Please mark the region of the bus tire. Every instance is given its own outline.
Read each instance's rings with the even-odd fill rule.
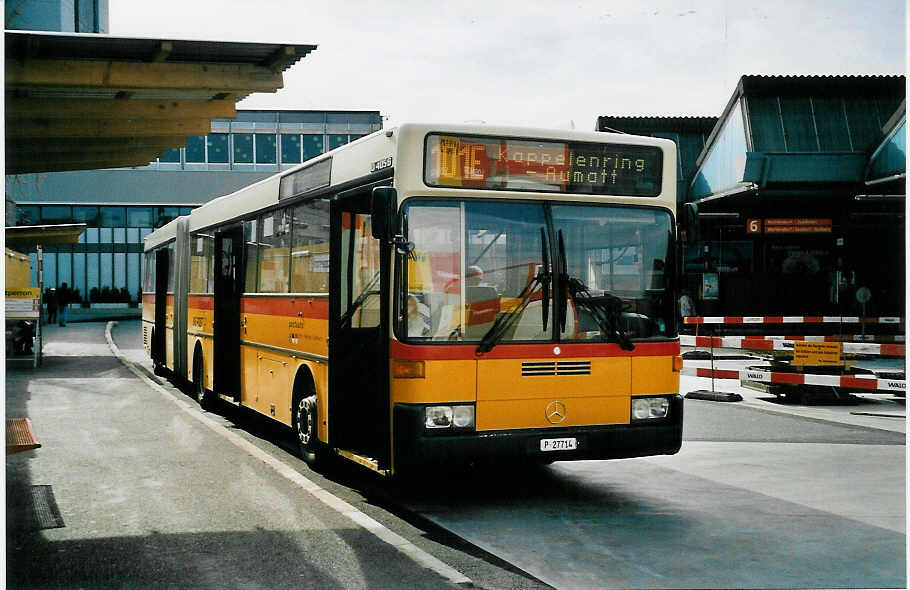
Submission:
[[[202,409],[206,411],[212,411],[214,404],[214,397],[212,393],[206,390],[204,383],[204,359],[200,348],[197,344],[193,365],[193,388],[194,396]]]
[[[294,429],[301,458],[311,466],[315,467],[320,464],[321,452],[317,435],[318,425],[317,399],[315,394],[307,396],[300,396],[295,407],[294,416]]]

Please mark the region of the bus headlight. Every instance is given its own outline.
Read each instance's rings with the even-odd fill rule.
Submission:
[[[428,429],[439,429],[450,428],[465,429],[474,427],[474,419],[475,413],[473,405],[461,405],[457,406],[429,406],[425,408],[425,427]]]
[[[430,429],[447,428],[452,426],[453,411],[451,406],[430,406],[425,409],[425,427]]]
[[[474,428],[474,406],[455,406],[453,409],[454,413],[453,420],[453,425],[457,428]]]
[[[669,399],[666,397],[639,397],[637,398],[632,398],[631,405],[631,416],[632,420],[642,420],[664,418],[668,415],[669,407]]]

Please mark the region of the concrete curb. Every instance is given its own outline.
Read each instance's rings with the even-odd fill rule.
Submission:
[[[702,390],[696,390],[685,394],[685,399],[695,399],[722,402],[738,402],[743,400],[742,396],[737,393]]]

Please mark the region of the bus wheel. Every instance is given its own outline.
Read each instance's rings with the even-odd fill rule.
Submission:
[[[213,404],[213,395],[206,391],[204,384],[204,365],[201,353],[194,356],[194,367],[193,371],[194,391],[195,397],[202,409],[208,411],[212,410]]]
[[[311,466],[317,466],[319,454],[317,435],[317,402],[315,394],[307,397],[300,397],[294,415],[295,428],[301,457]]]

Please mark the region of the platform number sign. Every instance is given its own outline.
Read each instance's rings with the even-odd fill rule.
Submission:
[[[746,230],[748,234],[762,234],[762,219],[748,219],[747,222]]]

